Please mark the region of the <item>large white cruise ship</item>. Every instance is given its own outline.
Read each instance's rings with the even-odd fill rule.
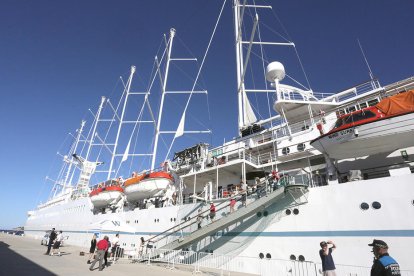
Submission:
[[[121,246],[127,250],[138,249],[141,237],[153,241],[156,248],[179,249],[267,259],[280,259],[319,262],[319,241],[334,240],[339,249],[335,251],[335,261],[355,266],[369,266],[373,257],[367,244],[374,239],[386,240],[403,270],[414,270],[411,254],[414,243],[414,77],[383,86],[374,78],[348,89],[328,95],[312,91],[289,75],[289,64],[279,62],[278,48],[289,49],[296,53],[295,44],[289,40],[269,41],[264,33],[271,26],[262,27],[262,17],[271,7],[233,0],[235,46],[237,65],[237,90],[234,95],[238,103],[238,137],[212,149],[208,143],[181,142],[184,137],[209,135],[210,131],[205,127],[200,130],[188,108],[196,98],[206,99],[207,91],[199,88],[199,78],[203,63],[194,76],[194,82],[179,92],[170,87],[171,63],[191,60],[172,55],[176,30],[171,29],[163,51],[155,58],[153,74],[148,88],[142,92],[134,91],[135,66],[131,67],[129,78],[123,85],[119,103],[113,103],[104,96],[91,122],[82,122],[65,157],[50,199],[29,212],[24,230],[26,235],[38,238],[53,227],[64,232],[68,238],[67,243],[87,247],[93,233],[106,234],[112,237],[119,232]],[[213,223],[208,216],[211,201],[216,205],[217,211]],[[205,217],[199,230],[196,219],[200,208]],[[247,183],[247,207],[243,206],[244,191],[241,182]],[[230,197],[237,200],[234,212],[229,209]],[[160,156],[160,143],[167,144],[164,158]],[[244,263],[243,272],[254,272],[254,268]],[[269,113],[267,119],[258,119],[257,114]],[[162,91],[154,102],[155,91]],[[250,104],[253,97],[260,105]],[[223,102],[222,111],[226,117],[225,106]],[[264,108],[261,113],[256,106]]]

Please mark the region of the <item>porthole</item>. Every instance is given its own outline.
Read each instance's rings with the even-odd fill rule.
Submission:
[[[157,222],[159,222],[159,219],[157,219]]]
[[[267,216],[268,215],[268,211],[264,211],[263,214],[263,216]]]
[[[369,205],[365,202],[364,202],[360,204],[360,208],[363,210],[368,210],[369,209]]]
[[[298,260],[302,262],[306,261],[305,260],[305,259],[303,255],[299,255]]]
[[[292,210],[288,209],[285,211],[286,215],[290,215],[291,213],[291,211]]]
[[[285,155],[286,155],[290,153],[290,151],[289,147],[284,147],[282,150],[282,154]]]
[[[271,254],[269,253],[267,253],[266,256],[267,259],[271,259]]]
[[[297,150],[300,151],[304,151],[306,147],[307,146],[303,143],[297,145]]]
[[[174,223],[176,220],[176,218],[174,218]]]
[[[262,215],[262,213],[261,212],[257,212],[257,217],[261,217]]]
[[[154,219],[155,224],[156,223],[156,219]]]
[[[260,259],[263,259],[264,258],[264,254],[262,253],[260,253],[259,256]]]
[[[296,256],[292,254],[291,256],[290,254],[290,260],[295,261],[296,260]]]
[[[414,200],[413,199],[411,203],[412,203],[413,206],[414,204]]]
[[[374,201],[371,206],[372,206],[372,208],[376,209],[380,209],[381,208],[381,204],[379,202],[375,201]]]
[[[295,215],[298,215],[299,214],[299,210],[295,208],[293,211],[294,216]]]
[[[171,222],[174,220],[171,218],[170,221]]]

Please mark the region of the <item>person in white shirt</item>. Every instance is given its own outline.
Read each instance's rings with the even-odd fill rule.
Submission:
[[[115,256],[119,247],[119,234],[115,234],[117,235],[112,239],[111,246],[112,244],[111,253],[111,257],[112,259],[110,260],[114,261],[115,260]]]
[[[60,246],[64,238],[63,235],[62,231],[59,231],[59,232],[54,242],[53,247],[52,254],[51,252],[50,256],[53,256],[56,251],[58,251],[57,255],[61,257]]]

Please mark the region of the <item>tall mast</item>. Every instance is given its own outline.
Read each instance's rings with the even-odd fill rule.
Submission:
[[[100,105],[99,106],[98,110],[95,116],[95,121],[89,142],[89,144],[85,157],[86,160],[88,160],[89,156],[94,140],[96,132],[96,130],[100,117],[101,112],[103,108],[103,106],[106,100],[106,96],[102,96]]]
[[[111,177],[112,169],[114,161],[116,154],[117,147],[120,134],[123,123],[123,120],[125,113],[126,106],[130,92],[130,89],[132,81],[133,76],[136,70],[136,66],[131,66],[131,69],[129,78],[125,88],[126,93],[122,111],[120,119],[116,137],[113,150],[110,164],[108,174],[108,179],[112,178]]]
[[[244,115],[243,102],[245,86],[241,78],[243,70],[242,65],[243,67],[243,57],[242,40],[241,27],[242,21],[241,23],[240,5],[239,0],[234,0],[234,27],[235,31],[236,51],[237,80],[238,94],[238,121],[239,133],[244,125]]]
[[[171,54],[173,41],[176,31],[173,27],[170,30],[170,38],[168,48],[168,53],[166,57],[166,66],[164,76],[165,76],[163,82],[162,89],[162,93],[160,107],[158,116],[157,125],[155,131],[155,135],[154,146],[153,150],[151,166],[151,170],[154,170],[155,166],[155,165],[158,143],[160,132],[161,121],[163,108],[164,101],[166,88],[168,78],[169,66],[171,58]]]
[[[86,121],[82,120],[80,129],[77,131],[77,135],[75,139],[75,142],[73,148],[69,153],[70,157],[69,157],[70,159],[68,160],[69,164],[68,168],[66,172],[64,182],[62,183],[64,187],[62,188],[63,191],[66,186],[67,182],[71,171],[72,170],[72,166],[74,162],[74,158],[73,158],[72,154],[76,153],[77,148],[79,143],[82,132],[85,125]]]

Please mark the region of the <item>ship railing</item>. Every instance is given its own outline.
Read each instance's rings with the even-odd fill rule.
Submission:
[[[296,256],[292,255],[290,260],[280,259],[272,259],[270,253],[263,254],[259,254],[259,257],[235,256],[230,254],[223,254],[215,253],[210,250],[205,250],[211,252],[200,252],[189,250],[179,250],[153,249],[142,254],[137,254],[136,251],[124,251],[123,255],[119,257],[117,263],[140,263],[145,265],[158,264],[163,264],[166,268],[171,269],[178,267],[185,267],[195,273],[209,272],[210,273],[220,273],[220,275],[230,274],[236,272],[246,273],[254,275],[290,275],[313,276],[319,276],[323,274],[322,269],[322,265],[318,262],[306,261],[303,255]],[[336,268],[336,275],[341,276],[356,276],[369,275],[371,268],[368,266],[361,266],[342,264],[335,264]],[[414,271],[401,270],[401,275],[414,276]]]
[[[343,90],[335,93],[328,93],[314,92],[314,96],[323,101],[330,101],[334,100],[338,102],[344,101],[353,97],[364,94],[377,89],[381,89],[381,86],[378,80],[379,79],[373,79]]]

